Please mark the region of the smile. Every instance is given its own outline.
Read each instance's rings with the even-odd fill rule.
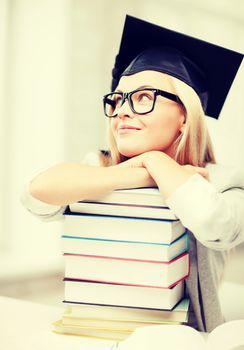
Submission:
[[[130,133],[141,130],[139,129],[133,129],[129,128],[131,129],[120,129],[118,130],[118,134],[123,134]]]
[[[142,130],[141,129],[130,125],[129,125],[123,125],[119,126],[117,130],[118,134],[132,133],[131,132]]]

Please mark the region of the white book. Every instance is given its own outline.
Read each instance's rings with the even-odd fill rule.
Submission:
[[[142,314],[145,308],[151,309],[170,310],[174,308],[177,303],[181,300],[184,294],[184,282],[182,281],[171,288],[164,288],[144,287],[124,285],[104,283],[93,282],[64,279],[65,288],[64,289],[65,303],[74,303],[82,307],[81,310],[85,310],[86,306],[81,304],[96,304],[96,307],[92,310],[89,308],[90,317],[101,317],[105,315],[103,309],[99,308],[97,304],[105,306],[116,306],[117,314],[121,317],[128,317],[128,308],[137,308],[137,317],[139,317],[141,307],[142,309]],[[115,309],[112,307],[106,309],[106,317],[111,318]],[[129,311],[131,316],[134,311]],[[84,315],[86,315],[87,311],[84,311]],[[79,309],[74,309],[77,310],[77,315]]]
[[[65,260],[65,277],[68,278],[104,282],[135,285],[161,287],[168,288],[188,276],[189,272],[189,253],[185,253],[168,262],[159,262],[143,260],[139,260],[116,258],[105,257],[86,255],[80,255],[64,254]]]
[[[136,321],[121,321],[89,319],[83,319],[63,317],[62,320],[63,325],[69,327],[80,327],[85,328],[96,331],[98,329],[103,329],[108,331],[109,332],[110,330],[122,332],[125,330],[131,332],[132,332],[139,327],[141,327],[160,324],[181,324],[184,322],[174,321],[164,321],[156,322],[146,321],[142,322]]]
[[[189,299],[185,298],[172,310],[156,310],[139,308],[127,308],[92,305],[75,305],[67,307],[62,316],[63,324],[68,325],[74,325],[90,327],[98,327],[100,328],[105,327],[120,330],[124,329],[133,330],[140,326],[154,324],[172,323],[175,322],[180,323],[187,322],[188,318]]]
[[[160,350],[165,349],[198,350],[244,350],[244,320],[233,320],[218,326],[209,333],[203,333],[199,332],[193,328],[186,325],[156,325],[137,328],[133,334],[124,341],[120,343],[115,343],[108,350]]]
[[[112,240],[96,238],[79,237],[69,236],[62,236],[61,244],[63,253],[90,255],[113,257],[144,260],[159,261],[169,261],[173,259],[184,252],[188,250],[188,235],[185,234],[180,237],[170,244],[158,243],[140,242],[117,240]]]
[[[151,218],[173,220],[178,219],[176,215],[174,214],[172,210],[167,207],[159,206],[145,206],[141,205],[121,204],[115,204],[94,202],[83,201],[79,202],[73,203],[69,205],[70,211],[76,213],[90,214],[105,215],[128,217]]]
[[[131,189],[125,189],[117,190],[110,192],[96,200],[96,202],[104,203],[117,204],[128,204],[137,205],[154,206],[167,207],[165,201],[160,192],[158,188],[133,188]]]
[[[57,320],[59,321],[53,322],[53,332],[55,333],[62,334],[73,335],[91,338],[97,339],[101,339],[112,340],[121,341],[127,338],[128,338],[128,336],[132,334],[132,331],[126,330],[120,331],[112,329],[100,328],[94,328],[78,326],[70,326],[63,324],[62,320]],[[68,343],[66,349],[70,349],[70,345],[69,347]],[[107,349],[109,350],[110,346]],[[100,348],[99,346],[98,349]]]
[[[134,218],[130,218],[111,216],[90,215],[72,214],[66,210],[64,217],[63,235],[81,237],[94,238],[131,241],[138,242],[142,241],[152,243],[150,242],[170,244],[184,233],[185,229],[179,220],[172,220],[174,221],[156,219]]]
[[[68,315],[64,314],[61,320],[53,323],[54,331],[58,333],[67,334],[86,336],[104,339],[110,339],[123,340],[127,338],[131,335],[134,330],[143,327],[144,329],[146,324],[150,327],[155,324],[155,323],[135,321],[122,320],[118,321],[114,319],[97,319],[73,317]],[[185,320],[186,319],[187,311],[189,304],[189,300],[183,300],[184,305],[179,309],[182,309],[174,312],[179,314],[178,315],[182,314],[181,318]],[[182,322],[165,321],[161,321],[162,317],[158,316],[155,316],[158,322],[155,320],[156,324],[164,325],[168,324],[172,325],[179,324]],[[116,348],[120,344],[115,344],[112,346]],[[150,347],[146,348],[150,350]]]

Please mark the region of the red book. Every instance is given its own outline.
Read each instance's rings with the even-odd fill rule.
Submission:
[[[134,259],[115,258],[100,256],[68,254],[64,254],[65,260],[65,278],[111,283],[120,284],[169,288],[185,278],[189,275],[189,253],[183,253],[172,260],[167,262],[163,261],[138,260]]]

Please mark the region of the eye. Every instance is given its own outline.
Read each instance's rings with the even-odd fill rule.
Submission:
[[[113,94],[112,99],[114,103],[115,106],[120,106],[122,99],[122,95],[118,94]]]
[[[136,94],[135,99],[136,97],[137,102],[143,103],[147,103],[152,101],[154,99],[154,95],[153,92],[149,91],[138,91]]]
[[[116,103],[113,99],[106,97],[105,99],[105,103],[114,108],[116,104]]]
[[[143,95],[142,93],[141,100],[146,100],[144,101],[148,100],[151,100],[152,98],[153,97],[148,94],[144,93]]]

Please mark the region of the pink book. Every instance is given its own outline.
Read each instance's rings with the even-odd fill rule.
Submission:
[[[186,252],[169,261],[156,261],[118,258],[103,256],[69,254],[64,254],[65,260],[65,278],[69,278],[79,280],[83,280],[118,284],[133,285],[149,287],[170,288],[184,279],[189,275],[189,253]]]

